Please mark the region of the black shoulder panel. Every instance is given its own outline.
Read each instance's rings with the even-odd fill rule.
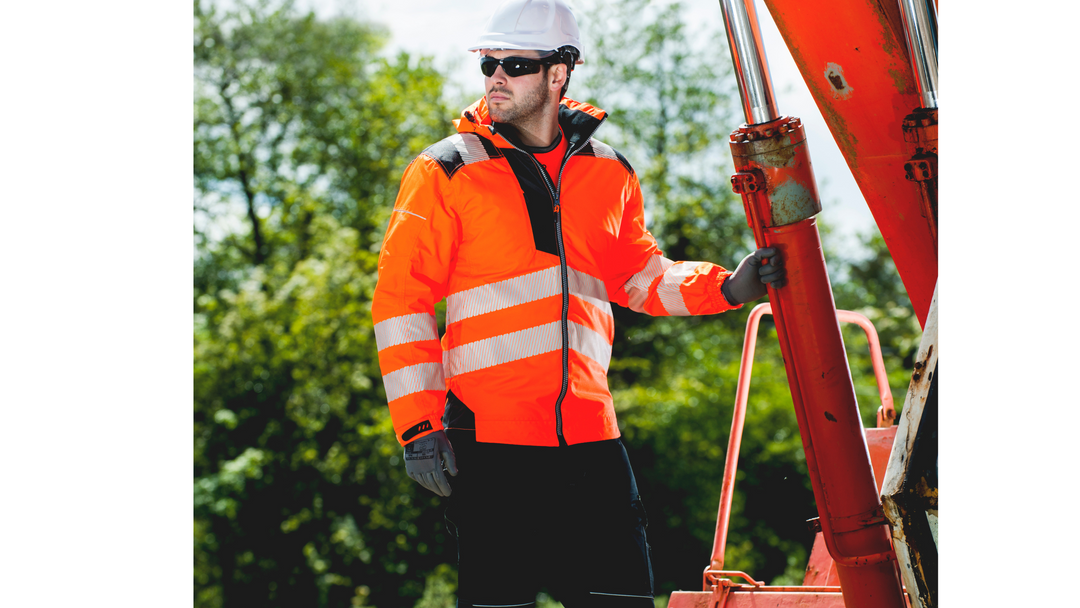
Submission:
[[[448,179],[452,177],[454,173],[464,165],[461,155],[448,137],[430,146],[421,153],[422,156],[426,156],[436,161],[444,171]]]
[[[458,133],[428,147],[420,154],[436,161],[444,171],[448,179],[452,179],[456,172],[466,165],[501,157],[502,153],[489,140],[472,133]]]
[[[634,174],[635,172],[633,168],[627,159],[618,151],[613,149],[617,158],[630,174]]]
[[[591,139],[579,153],[579,155],[589,156],[614,160],[618,160],[628,172],[632,175],[634,174],[634,169],[626,158],[614,148],[595,139]]]

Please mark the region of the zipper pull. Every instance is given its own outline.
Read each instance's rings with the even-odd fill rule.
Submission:
[[[556,214],[560,212],[560,206],[557,202],[554,206],[553,210]]]

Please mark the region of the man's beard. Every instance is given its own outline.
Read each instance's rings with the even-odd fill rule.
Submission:
[[[496,109],[489,105],[488,112],[493,121],[514,126],[520,130],[527,125],[536,121],[545,112],[551,97],[551,93],[545,85],[545,81],[541,80],[536,87],[512,96],[513,104],[508,108]],[[509,91],[498,89],[493,87],[488,94],[496,92],[512,95]]]

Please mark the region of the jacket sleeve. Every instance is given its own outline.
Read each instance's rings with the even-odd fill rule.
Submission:
[[[406,169],[383,243],[378,266],[378,280],[373,298],[372,313],[381,372],[395,433],[401,445],[441,429],[446,392],[442,356],[434,305],[445,297],[447,291],[448,269],[454,257],[459,236],[458,222],[443,197],[448,180],[434,160],[421,155]]]
[[[631,172],[626,180],[624,208],[615,253],[610,258],[613,267],[605,279],[610,301],[653,316],[688,316],[720,313],[738,307],[730,305],[721,293],[721,285],[732,273],[721,266],[707,262],[685,261],[673,261],[663,256],[654,238],[645,226],[642,193],[635,173]]]

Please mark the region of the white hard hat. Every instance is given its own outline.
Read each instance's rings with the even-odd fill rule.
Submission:
[[[508,0],[498,7],[486,25],[484,31],[468,50],[473,51],[485,49],[532,50],[556,50],[566,46],[573,47],[580,58],[582,51],[578,26],[573,12],[564,0]],[[583,63],[579,58],[577,63]]]

